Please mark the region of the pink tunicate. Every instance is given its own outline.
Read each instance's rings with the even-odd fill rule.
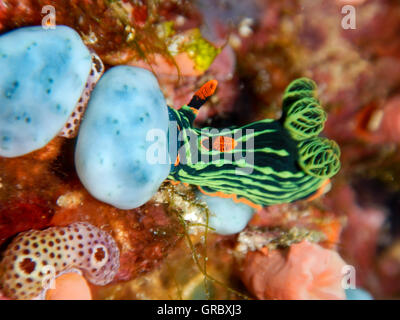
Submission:
[[[4,253],[4,257],[0,264],[0,268],[4,270],[1,281],[3,287],[2,291],[7,297],[19,299],[31,299],[40,295],[58,275],[64,274],[70,270],[79,269],[87,280],[96,285],[105,285],[112,281],[119,268],[119,250],[115,241],[109,234],[88,223],[78,222],[65,227],[53,227],[43,230],[31,230],[20,234],[13,240]]]

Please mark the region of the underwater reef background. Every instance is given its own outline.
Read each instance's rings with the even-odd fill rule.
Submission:
[[[122,210],[94,199],[79,181],[74,164],[75,139],[55,138],[44,148],[17,158],[0,158],[0,250],[2,254],[19,233],[30,230],[65,226],[78,222],[87,222],[111,235],[119,249],[120,266],[112,282],[106,285],[89,284],[94,299],[303,299],[344,298],[337,286],[341,283],[329,275],[339,273],[346,264],[354,267],[357,288],[365,289],[376,299],[400,299],[400,6],[397,0],[334,1],[312,0],[196,0],[131,1],[125,0],[0,0],[0,34],[25,26],[41,25],[44,15],[41,8],[48,4],[56,9],[56,24],[69,26],[77,31],[88,48],[95,51],[108,69],[117,65],[130,65],[149,69],[156,75],[168,105],[177,108],[189,102],[193,92],[208,80],[219,80],[218,90],[200,110],[195,122],[198,127],[209,126],[220,128],[248,123],[267,118],[278,119],[281,114],[282,93],[291,81],[300,77],[312,78],[319,86],[319,101],[329,116],[323,135],[337,142],[341,150],[341,171],[331,179],[332,189],[318,199],[264,207],[256,213],[242,232],[231,235],[217,235],[206,228],[209,210],[196,196],[194,187],[165,181],[154,197],[138,209]],[[355,7],[356,29],[344,29],[342,8],[347,4]],[[316,276],[311,280],[306,277],[307,269]]]

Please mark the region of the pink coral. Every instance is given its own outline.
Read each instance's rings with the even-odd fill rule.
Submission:
[[[371,277],[374,266],[374,261],[377,251],[377,247],[380,231],[382,228],[387,214],[384,209],[373,206],[368,206],[362,207],[357,203],[355,191],[350,186],[345,185],[333,191],[330,198],[325,201],[335,212],[347,215],[347,224],[343,231],[341,238],[341,252],[347,261],[348,261],[356,267],[357,286],[365,286],[367,279]]]
[[[360,5],[364,3],[366,1],[364,0],[336,0],[336,3],[339,5]]]
[[[259,299],[299,299],[303,300],[308,299],[345,299],[345,292],[341,285],[342,277],[342,268],[346,265],[337,252],[323,248],[317,244],[303,241],[291,246],[286,254],[281,250],[275,250],[260,252],[250,252],[246,257],[242,274],[242,278],[245,284],[252,293]]]
[[[386,103],[383,109],[384,113],[381,125],[378,131],[382,137],[385,142],[391,142],[400,143],[400,96],[395,96]]]

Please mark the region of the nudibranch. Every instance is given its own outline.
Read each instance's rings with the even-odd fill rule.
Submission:
[[[78,222],[64,227],[52,227],[45,230],[32,230],[19,234],[10,244],[4,253],[4,258],[0,263],[1,289],[6,296],[15,299],[27,299],[42,298],[51,286],[51,281],[68,272],[81,271],[86,280],[97,285],[104,285],[111,282],[119,269],[119,249],[114,239],[107,233],[88,223]]]
[[[210,128],[195,129],[193,123],[198,110],[214,91],[217,84],[215,80],[207,83],[196,93],[190,103],[177,110],[169,107],[170,121],[176,123],[178,139],[176,161],[167,179],[197,185],[204,194],[231,198],[236,202],[243,202],[256,208],[281,203],[286,203],[319,195],[327,185],[329,181],[340,169],[340,149],[334,141],[318,136],[324,126],[327,116],[316,97],[317,86],[314,81],[302,77],[290,83],[284,94],[282,116],[279,120],[265,119],[240,127],[232,127],[221,130]]]

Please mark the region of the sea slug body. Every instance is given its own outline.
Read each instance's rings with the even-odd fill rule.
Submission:
[[[256,208],[281,203],[286,203],[308,198],[318,193],[319,189],[324,188],[331,177],[337,173],[340,167],[340,150],[335,142],[318,136],[322,130],[327,117],[315,96],[317,87],[312,80],[305,78],[294,80],[286,89],[283,100],[283,115],[279,120],[267,119],[251,123],[242,127],[233,127],[221,130],[213,128],[194,128],[193,123],[198,109],[206,99],[200,93],[196,95],[189,104],[178,110],[170,108],[170,120],[177,124],[179,140],[176,163],[169,175],[168,179],[195,185],[205,194],[232,198],[237,202],[243,202]]]

